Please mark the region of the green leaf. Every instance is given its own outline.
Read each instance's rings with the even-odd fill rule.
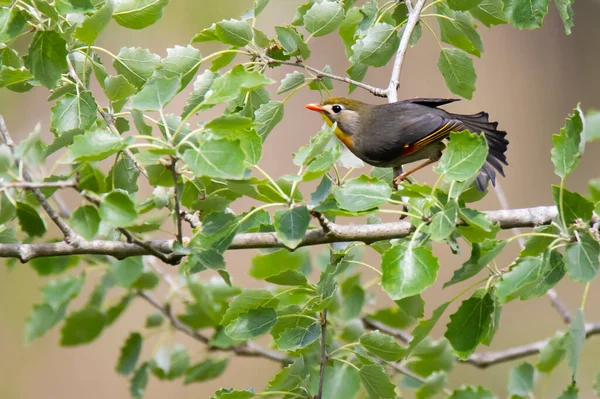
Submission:
[[[66,58],[68,53],[66,47],[66,41],[55,31],[49,31],[38,30],[34,35],[29,47],[28,55],[26,61],[26,65],[36,79],[43,85],[49,89],[53,89],[63,73],[67,71],[67,63]]]
[[[141,334],[136,332],[132,332],[128,337],[123,346],[121,347],[120,354],[116,367],[117,372],[122,375],[127,375],[133,371],[137,362],[139,358],[142,347],[142,341],[143,339]]]
[[[352,64],[362,64],[377,67],[381,67],[386,65],[397,51],[400,40],[395,27],[385,23],[378,22],[367,30],[366,35],[358,40],[351,48],[353,54],[350,60]]]
[[[325,35],[335,31],[342,22],[344,18],[344,11],[340,3],[336,2],[315,2],[304,16],[304,25],[306,29],[312,36],[316,37]]]
[[[229,324],[240,315],[250,310],[268,306],[275,308],[279,302],[269,291],[263,290],[245,290],[239,295],[233,299],[228,308],[221,321],[221,326],[226,326]]]
[[[416,399],[426,399],[434,397],[442,391],[447,382],[446,373],[439,371],[433,373],[426,378],[424,382],[419,388],[416,393]]]
[[[80,293],[84,283],[84,276],[82,275],[81,277],[67,276],[59,280],[51,280],[46,286],[42,287],[42,291],[44,300],[44,304],[48,304],[54,311],[59,311],[61,307],[66,305]]]
[[[573,192],[571,192],[563,188],[562,205],[562,211],[564,214],[565,223],[568,225],[574,222],[578,219],[582,219],[584,221],[589,221],[592,217],[594,209],[594,204],[580,194]],[[560,186],[552,185],[552,195],[556,205],[561,209],[561,196],[560,194],[561,190]]]
[[[273,379],[268,382],[267,391],[293,391],[300,384],[304,382],[304,375],[303,371],[305,368],[304,358],[300,356],[291,364],[285,367],[275,375]]]
[[[87,307],[83,309],[72,313],[67,318],[64,325],[61,330],[61,337],[60,346],[74,346],[88,343],[96,339],[102,332],[104,328],[106,320],[106,316],[101,311],[94,307]]]
[[[474,352],[477,347],[486,337],[490,330],[492,320],[491,316],[494,310],[494,301],[491,295],[482,291],[478,291],[468,299],[462,302],[460,306],[456,312],[450,316],[450,321],[447,325],[447,330],[444,335],[449,341],[452,346],[459,356],[464,359]]]
[[[207,176],[217,178],[240,179],[244,177],[245,165],[244,163],[245,155],[239,140],[208,140],[201,143],[198,147],[199,151],[192,149],[188,149],[183,153],[182,158],[196,176]]]
[[[458,11],[454,11],[449,8],[443,3],[438,3],[436,7],[438,13],[451,19],[442,18],[438,18],[438,22],[440,27],[441,39],[444,42],[463,50],[468,53],[479,57],[483,49],[483,44],[481,38],[477,32],[473,19],[469,13]],[[457,3],[456,0],[449,0],[448,5],[453,9],[453,4]],[[468,1],[460,1],[458,2],[467,5]]]
[[[26,203],[17,201],[16,204],[16,213],[19,223],[21,230],[27,234],[32,237],[42,237],[46,233],[46,229],[45,224],[38,211]]]
[[[533,367],[530,363],[524,362],[510,370],[508,385],[508,390],[510,394],[523,397],[528,397],[532,393],[534,386],[534,375],[535,371]]]
[[[0,42],[5,43],[15,39],[22,31],[27,21],[25,13],[13,5],[12,7],[4,7],[0,8]]]
[[[390,380],[389,376],[381,365],[377,364],[369,364],[361,367],[359,371],[359,375],[364,387],[368,394],[370,399],[396,399],[395,386]]]
[[[243,116],[239,114],[224,114],[206,123],[205,128],[210,129],[217,131],[228,130],[234,130],[251,128],[253,125],[252,119]]]
[[[281,82],[281,84],[277,91],[277,94],[280,94],[296,88],[302,85],[305,81],[305,75],[295,70],[294,72],[286,74],[285,78]]]
[[[183,118],[187,117],[195,109],[200,106],[204,100],[206,94],[211,87],[218,74],[213,72],[209,70],[205,70],[202,74],[198,75],[194,83],[194,89],[191,95],[186,101],[181,117]]]
[[[154,72],[155,76],[180,79],[181,83],[178,91],[180,91],[187,86],[194,76],[200,65],[201,59],[200,51],[192,46],[189,45],[185,47],[176,45],[174,48],[167,48],[167,56],[161,60],[161,66]]]
[[[305,251],[297,251],[291,252],[284,249],[256,256],[252,260],[252,266],[248,274],[255,279],[260,279],[274,284],[287,285],[301,285],[306,284],[307,280],[305,276],[310,273],[310,259]]]
[[[598,372],[597,372],[594,379],[594,383],[593,385],[594,391],[596,394],[596,395],[600,397],[600,371]]]
[[[132,398],[137,399],[142,399],[144,395],[148,381],[149,377],[149,367],[147,363],[143,363],[136,371],[130,382],[130,386],[129,388]]]
[[[504,3],[505,13],[510,20],[513,26],[519,29],[536,29],[541,27],[545,16],[547,14],[550,0],[505,0]]]
[[[475,387],[469,386],[453,391],[451,396],[447,399],[496,399],[496,396],[493,395],[493,393],[481,387]]]
[[[441,242],[448,238],[454,231],[456,226],[456,222],[458,215],[458,205],[456,200],[450,199],[441,211],[435,214],[432,219],[429,227],[429,231],[432,241]]]
[[[137,217],[137,213],[133,202],[126,193],[119,190],[116,190],[111,192],[102,199],[99,209],[99,214],[102,221],[105,222],[114,227],[125,227],[134,223]]]
[[[289,209],[276,211],[274,217],[274,224],[277,236],[288,248],[295,249],[304,237],[310,223],[311,216],[306,206],[300,206]]]
[[[160,64],[160,56],[152,53],[147,49],[135,48],[129,48],[123,47],[119,52],[116,59],[114,60],[113,65],[117,73],[124,76],[127,80],[139,89],[140,89],[153,74],[155,70]]]
[[[185,385],[196,382],[202,382],[217,378],[218,377],[223,374],[227,367],[230,359],[226,357],[221,359],[207,359],[192,366],[187,370],[184,383]]]
[[[537,370],[544,373],[550,373],[566,355],[567,351],[566,342],[567,344],[567,335],[563,332],[559,331],[547,342],[541,350],[539,359],[536,365]]]
[[[338,362],[334,362],[333,366],[326,366],[325,371],[325,376],[323,386],[323,398],[332,399],[346,399],[355,398],[360,388],[360,379],[358,371],[354,368],[346,364]],[[311,391],[314,392],[318,389],[315,384],[315,388],[311,386]],[[317,379],[311,379],[310,383],[317,382]]]
[[[566,119],[565,126],[561,129],[559,134],[551,136],[555,147],[551,151],[551,158],[555,168],[555,174],[564,179],[568,175],[576,168],[583,153],[585,142],[583,135],[583,128],[584,124],[581,111],[578,107],[574,109],[573,114]]]
[[[526,240],[524,244],[524,248],[519,255],[521,258],[529,256],[536,256],[542,254],[550,245],[554,241],[554,237],[538,236],[531,236]],[[541,227],[534,228],[533,232],[537,233],[548,234],[555,234],[554,226],[539,226]]]
[[[108,76],[104,81],[104,92],[109,99],[113,101],[120,101],[125,100],[137,92],[137,88],[133,85],[122,75]]]
[[[562,392],[562,394],[557,398],[560,399],[578,399],[579,395],[579,388],[574,384],[576,383],[572,383],[566,390]]]
[[[287,350],[287,351],[300,349],[305,347],[316,341],[320,337],[321,329],[320,324],[315,322],[306,327],[304,326],[297,326],[286,330],[282,333],[279,336],[275,341],[277,347],[281,350]]]
[[[215,33],[219,40],[224,43],[239,47],[245,46],[252,41],[253,33],[251,26],[245,21],[231,19],[229,20],[224,20],[216,24],[215,29]]]
[[[451,9],[459,11],[466,11],[471,9],[475,7],[480,4],[482,0],[449,0],[448,5]]]
[[[213,82],[211,92],[205,97],[204,104],[208,105],[217,104],[234,100],[241,94],[260,88],[275,82],[256,71],[249,72],[241,65],[236,65],[235,67],[223,75],[217,78]]]
[[[249,399],[255,397],[255,394],[252,389],[246,390],[238,390],[226,388],[222,388],[215,392],[215,396],[211,397],[211,399]]]
[[[346,181],[341,187],[334,187],[334,196],[340,207],[351,212],[359,212],[375,208],[386,203],[389,199],[392,191],[389,185],[376,179],[369,178],[368,176],[362,175],[360,177]]]
[[[600,112],[596,110],[589,110],[585,116],[585,123],[584,130],[583,134],[587,142],[595,141],[600,139]]]
[[[306,61],[310,56],[311,51],[309,49],[302,36],[295,28],[288,26],[275,26],[275,30],[277,35],[278,40],[282,45],[285,52],[284,54],[288,56],[299,56]]]
[[[586,331],[584,317],[582,309],[580,307],[568,327],[568,335],[566,343],[568,358],[568,365],[573,374],[573,379],[575,382],[577,373],[579,360],[582,348],[584,344],[586,336]]]
[[[597,276],[600,269],[600,244],[587,232],[582,232],[577,241],[572,243],[567,244],[565,251],[565,264],[566,270],[570,278],[576,281],[584,283],[589,282]]]
[[[28,317],[25,327],[25,343],[29,344],[36,339],[42,336],[60,321],[64,318],[66,310],[66,306],[64,306],[59,309],[55,310],[48,304],[37,304],[39,305],[34,305],[32,313]]]
[[[478,174],[485,161],[488,154],[488,147],[484,136],[466,131],[456,132],[451,133],[448,146],[441,159],[439,164],[435,169],[436,173],[444,174],[447,179],[458,181],[464,181],[474,177]]]
[[[14,157],[10,148],[7,145],[3,144],[0,147],[0,173],[4,174],[11,169],[14,165]]]
[[[157,312],[147,316],[145,324],[146,329],[147,328],[153,328],[161,326],[163,323],[165,318],[161,312]]]
[[[495,294],[498,298],[503,303],[520,296],[523,289],[526,288],[536,280],[538,276],[538,273],[542,265],[542,259],[539,257],[526,257],[520,258],[511,267],[508,272],[504,273],[501,280],[497,282],[496,287]]]
[[[392,299],[397,300],[419,294],[426,288],[434,283],[436,279],[439,266],[437,258],[432,254],[431,249],[424,246],[414,247],[407,247],[404,243],[394,245],[383,254],[381,267],[383,272],[382,279],[382,287]]]
[[[228,324],[225,330],[227,335],[234,340],[246,340],[255,338],[268,332],[277,321],[277,312],[271,307],[258,307],[260,308],[250,310],[240,315],[232,322]]]
[[[94,43],[99,35],[105,28],[108,24],[113,14],[114,8],[112,1],[106,1],[100,9],[84,19],[81,25],[77,27],[73,36],[84,43],[90,46]]]
[[[473,243],[469,260],[464,263],[461,268],[455,271],[452,279],[444,284],[444,288],[451,285],[464,281],[476,275],[494,259],[502,250],[506,244],[506,241],[492,240],[486,240],[481,243]]]
[[[17,68],[3,65],[0,68],[0,88],[21,83],[25,82],[33,78],[33,75],[25,67],[21,67]]]
[[[565,275],[565,269],[563,257],[558,251],[546,251],[539,266],[541,266],[536,271],[537,275],[534,281],[519,292],[520,294],[520,298],[523,300],[539,297],[547,293],[549,289],[553,288]]]
[[[188,368],[190,361],[189,355],[187,349],[181,345],[176,344],[172,346],[162,346],[156,350],[154,357],[149,364],[151,372],[158,378],[161,380],[175,380],[184,374]]]
[[[163,8],[168,4],[168,0],[119,0],[116,4],[113,17],[119,25],[131,29],[142,29],[151,25],[158,21],[163,16]]]
[[[476,73],[474,68],[472,59],[468,56],[466,52],[460,49],[445,49],[441,50],[437,65],[445,80],[447,86],[452,93],[459,95],[467,99],[471,99],[475,89]]]
[[[363,20],[363,15],[360,8],[356,7],[352,7],[346,14],[344,19],[339,28],[338,32],[344,44],[347,58],[350,58],[353,54],[352,46],[356,43],[356,34],[359,23]]]
[[[378,331],[371,331],[361,336],[359,341],[362,346],[372,354],[386,361],[394,362],[402,359],[406,353],[406,348],[396,342],[390,335],[384,334]]]
[[[106,182],[108,190],[121,189],[133,194],[138,191],[137,180],[140,174],[140,170],[135,165],[132,160],[126,157],[121,157],[110,171],[106,179]]]
[[[86,90],[79,93],[79,96],[72,94],[66,94],[51,108],[52,114],[50,127],[52,131],[60,135],[75,130],[81,132],[88,130],[93,126],[96,121],[96,115],[98,111],[98,107],[94,98],[91,92]]]
[[[254,0],[254,16],[257,17],[259,16],[268,4],[269,2],[269,0]],[[233,399],[235,398],[230,398]]]
[[[180,82],[178,78],[157,77],[149,80],[140,91],[131,98],[131,108],[143,111],[157,111],[161,110],[173,99],[179,88]]]
[[[109,274],[116,285],[125,288],[130,288],[142,275],[144,267],[141,257],[129,257],[121,260],[112,262],[109,267]]]
[[[68,147],[76,162],[93,162],[102,160],[124,149],[128,145],[121,137],[114,134],[107,129],[100,128],[75,137],[73,143]]]
[[[493,25],[499,25],[508,23],[506,16],[504,12],[504,5],[502,0],[483,0],[480,4],[473,8],[469,10],[472,16],[481,22],[487,27],[491,27]]]
[[[255,122],[260,125],[256,126],[256,130],[263,142],[276,125],[283,119],[284,109],[284,103],[279,101],[269,101],[258,108],[255,113]]]

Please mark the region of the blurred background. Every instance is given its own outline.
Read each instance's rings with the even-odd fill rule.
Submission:
[[[600,80],[597,76],[600,1],[586,0],[575,3],[575,26],[571,35],[567,37],[555,8],[551,6],[543,28],[535,31],[519,31],[507,25],[490,29],[479,27],[486,51],[476,60],[477,88],[472,101],[463,101],[447,108],[455,112],[470,113],[486,110],[509,135],[508,169],[501,182],[512,208],[553,204],[549,185],[559,183],[550,160],[551,135],[558,132],[567,116],[580,101],[584,110],[600,109]],[[114,371],[119,349],[128,334],[142,326],[146,315],[152,311],[146,303],[134,303],[117,322],[90,345],[66,349],[59,347],[59,327],[27,347],[22,343],[26,316],[41,297],[39,288],[48,282],[27,265],[0,268],[0,399],[79,398],[129,398],[128,381]],[[115,53],[122,47],[146,47],[164,57],[167,48],[187,44],[196,32],[223,18],[238,18],[252,6],[253,0],[173,0],[165,9],[165,15],[158,23],[140,32],[124,29],[113,22],[101,36],[98,44]],[[284,120],[274,130],[265,144],[261,166],[274,176],[296,172],[291,155],[321,127],[321,120],[303,109],[305,103],[319,101],[319,93],[304,89],[286,103]],[[151,377],[145,398],[207,398],[219,387],[246,388],[252,386],[260,391],[278,370],[278,365],[266,360],[234,358],[225,374],[216,380],[184,387],[181,380],[165,383]],[[499,350],[549,337],[565,327],[546,297],[524,302],[514,301],[503,308],[500,330],[489,350]],[[451,97],[437,68],[438,46],[425,29],[418,46],[409,50],[401,78],[400,97]],[[37,88],[23,95],[3,90],[0,94],[0,109],[14,138],[19,141],[41,123],[42,137],[49,143],[49,104],[46,89]],[[482,370],[459,364],[449,376],[449,388],[465,384],[482,384],[501,397],[505,397],[508,372],[518,361]],[[441,264],[439,282],[424,293],[427,317],[435,307],[467,285],[442,291],[441,286],[469,255],[469,249],[464,247],[461,255],[455,256],[445,247],[439,246],[433,249]],[[312,54],[309,65],[320,68],[329,63],[334,73],[343,74],[348,65],[340,38],[333,35],[311,39]],[[579,169],[567,180],[566,188],[587,194],[587,180],[600,176],[600,143],[589,144]],[[586,341],[580,365],[579,380],[581,398],[593,397],[592,382],[594,374],[599,371],[600,337]],[[273,25],[289,23],[300,0],[272,0],[256,25],[273,37]],[[244,277],[254,251],[237,251],[227,253],[228,268],[236,284],[246,288],[261,285]],[[538,397],[556,397],[571,381],[564,361],[550,377],[540,375]],[[565,279],[557,286],[557,292],[573,313],[581,301],[583,286]],[[600,291],[597,280],[590,290],[585,315],[587,321],[600,321]],[[371,69],[364,82],[386,88],[391,68]],[[203,347],[180,334],[160,338],[187,345],[194,362],[203,352]],[[500,268],[509,265],[520,250],[515,241],[497,261]],[[377,285],[368,289],[377,299],[368,309],[391,304]],[[500,205],[491,192],[484,200],[475,205],[480,210],[498,209]],[[428,168],[416,175],[417,179],[431,184],[436,180],[433,172]],[[369,102],[384,102],[357,88],[353,97]],[[149,359],[160,337],[155,337],[145,344],[143,356]],[[191,86],[170,105],[174,112],[181,109]],[[291,69],[284,67],[268,72],[273,79],[282,79]],[[199,47],[204,56],[220,48],[214,43],[202,43]],[[378,266],[380,257],[373,251],[366,251],[365,260]],[[73,207],[81,202],[72,192],[64,192],[65,199]],[[347,86],[335,81],[334,95],[347,95]],[[443,335],[447,319],[442,319],[432,334],[436,337]],[[85,300],[81,298],[70,307],[76,310]],[[247,204],[241,202],[235,211],[247,210]],[[354,173],[368,173],[369,168]],[[526,359],[535,364],[536,357]],[[303,192],[310,193],[310,184]]]

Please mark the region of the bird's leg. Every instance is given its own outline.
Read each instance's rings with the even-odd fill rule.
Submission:
[[[398,189],[398,184],[395,180],[400,177],[403,173],[403,169],[402,165],[397,167],[393,167],[393,176],[394,174],[393,182],[393,186],[395,191],[399,190]],[[402,200],[405,204],[402,205],[402,211],[406,213],[408,213],[408,208],[406,204],[408,202],[408,198],[402,196]],[[401,221],[403,219],[407,216],[403,215],[399,217]]]
[[[405,180],[408,176],[417,171],[427,166],[436,162],[438,161],[436,160],[429,159],[420,165],[408,171],[404,172],[400,174],[394,178],[394,184],[398,184]]]

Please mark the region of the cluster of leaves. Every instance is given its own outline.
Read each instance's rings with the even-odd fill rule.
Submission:
[[[291,24],[275,27],[273,39],[253,25],[269,0],[255,0],[254,8],[239,20],[223,20],[199,32],[188,45],[169,48],[164,58],[145,49],[124,47],[116,55],[94,44],[111,20],[129,29],[142,29],[158,21],[168,0],[18,0],[0,9],[0,86],[21,93],[40,85],[50,89],[52,143],[44,143],[36,130],[12,150],[0,145],[0,177],[6,182],[22,181],[22,165],[42,165],[47,157],[61,149],[64,173],[44,177],[44,183],[75,179],[77,191],[92,202],[74,210],[67,221],[83,240],[146,239],[170,220],[179,220],[178,206],[200,215],[200,222],[189,241],[175,243],[173,250],[184,259],[170,301],[183,303],[181,314],[170,314],[170,306],[148,317],[144,328],[169,334],[172,321],[203,333],[211,350],[195,363],[184,345],[159,346],[151,359],[139,359],[144,341],[142,331],[131,333],[121,349],[116,371],[131,378],[131,396],[141,399],[150,375],[163,380],[183,378],[185,384],[214,379],[226,371],[229,356],[251,340],[269,334],[286,365],[262,391],[222,389],[214,397],[227,399],[272,396],[311,398],[318,392],[323,332],[327,354],[323,398],[395,398],[399,389],[414,389],[418,398],[428,398],[442,392],[456,360],[470,357],[481,343],[489,346],[499,326],[502,306],[511,300],[540,297],[565,277],[587,284],[599,273],[600,243],[589,227],[600,204],[600,182],[592,182],[589,198],[565,189],[565,178],[576,168],[587,140],[598,138],[598,130],[585,129],[580,109],[576,109],[554,141],[552,159],[562,183],[551,190],[560,212],[555,223],[535,229],[517,260],[506,270],[496,270],[435,310],[427,320],[421,293],[436,282],[440,264],[433,251],[433,243],[447,244],[456,253],[462,240],[471,247],[471,256],[444,286],[465,282],[490,266],[509,241],[496,238],[501,227],[470,206],[484,196],[472,185],[488,154],[485,137],[467,132],[455,132],[436,170],[440,177],[434,186],[412,183],[392,191],[390,169],[372,168],[370,175],[350,178],[352,168],[363,166],[347,153],[332,133],[335,127],[325,127],[292,157],[299,173],[273,178],[259,167],[263,143],[283,117],[285,101],[302,88],[323,91],[333,90],[332,80],[306,70],[290,72],[280,83],[276,95],[288,93],[282,100],[273,99],[266,87],[276,82],[265,75],[270,67],[303,66],[311,56],[308,41],[338,31],[350,62],[348,77],[361,82],[368,68],[386,66],[396,51],[408,16],[405,3],[367,1],[359,7],[352,1],[311,1],[299,7]],[[29,263],[42,276],[53,276],[26,323],[26,342],[31,342],[61,322],[61,346],[88,344],[115,322],[133,300],[159,286],[161,277],[152,257],[131,257],[120,260],[94,255],[37,258]],[[526,2],[521,0],[438,0],[429,4],[437,14],[425,14],[410,40],[415,45],[429,16],[438,18],[441,40],[455,48],[441,50],[439,67],[451,91],[469,99],[474,91],[475,73],[469,54],[479,56],[483,48],[473,17],[487,26],[510,22],[518,28],[540,27],[549,1]],[[361,282],[363,265],[357,243],[336,247],[315,261],[299,246],[308,230],[317,227],[310,214],[329,218],[367,216],[370,224],[381,222],[376,214],[384,206],[405,204],[415,231],[406,239],[374,242],[370,247],[382,255],[380,277],[369,283]],[[30,191],[7,188],[0,193],[0,243],[15,244],[46,240],[46,224],[37,199]],[[270,289],[244,290],[232,284],[223,256],[237,233],[272,232],[288,249],[263,250],[253,258],[248,276],[270,284]],[[559,333],[547,343],[535,368],[547,374],[567,355],[574,376],[585,333],[582,307],[565,333]],[[68,307],[86,283],[88,271],[56,277],[85,263],[105,273],[82,308],[73,311]],[[527,397],[533,388],[535,369],[526,362],[510,372],[510,394]],[[409,345],[400,345],[393,336],[365,329],[365,318],[399,330],[415,325]],[[435,340],[428,335],[452,302],[476,288],[450,317],[443,339]],[[378,281],[395,304],[372,309],[367,288]],[[495,397],[482,387],[462,387],[450,393],[453,399]],[[171,113],[165,108],[192,83],[191,91],[181,112]],[[237,215],[229,207],[242,196],[256,201],[256,207]],[[570,1],[556,1],[568,33],[573,23]],[[197,47],[208,40],[223,43],[224,49],[203,57]],[[303,198],[302,183],[320,180],[310,199]],[[393,372],[403,366],[414,375],[398,382]],[[222,115],[208,119],[203,112],[221,104]],[[217,271],[223,280],[207,281],[205,270]],[[311,283],[312,263],[318,264],[320,278]],[[138,193],[146,181],[153,189],[150,197]],[[41,192],[50,199],[58,189],[45,187]],[[564,394],[574,397],[578,388],[570,386]],[[98,162],[111,160],[107,173]],[[340,168],[351,170],[342,178]],[[278,207],[272,216],[266,209]],[[93,94],[92,83],[101,88]],[[14,45],[29,39],[27,46]]]

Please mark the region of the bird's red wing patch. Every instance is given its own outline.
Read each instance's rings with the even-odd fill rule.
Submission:
[[[461,130],[465,127],[458,121],[448,121],[439,128],[416,142],[405,146],[405,147],[402,151],[402,155],[405,156],[413,153],[434,142],[441,141],[449,136],[450,132],[455,131]]]

